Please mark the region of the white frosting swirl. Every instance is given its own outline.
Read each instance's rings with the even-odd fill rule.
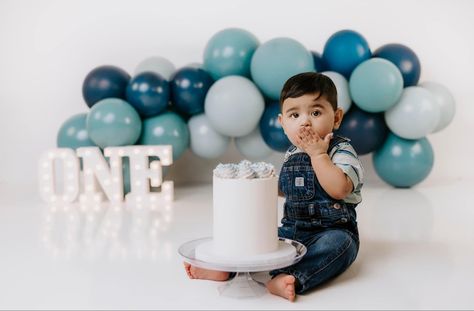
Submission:
[[[256,172],[258,178],[267,178],[275,175],[275,170],[273,165],[268,163],[262,162],[258,162],[253,164],[252,165],[253,170]]]
[[[214,174],[216,177],[225,178],[235,178],[237,174],[238,169],[235,164],[230,164],[232,163],[227,164],[223,164],[221,163],[213,170]]]
[[[251,162],[247,160],[244,160],[240,162],[238,166],[238,172],[236,178],[252,179],[256,177],[257,175],[255,171],[253,169],[251,165]]]
[[[267,178],[275,175],[275,169],[273,165],[268,163],[262,162],[252,163],[247,160],[242,160],[239,164],[235,164],[231,163],[225,164],[220,163],[213,171],[215,176],[221,178],[237,178],[244,179],[263,178]]]

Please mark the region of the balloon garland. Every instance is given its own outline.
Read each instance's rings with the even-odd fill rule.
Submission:
[[[432,169],[434,161],[433,149],[426,137],[447,127],[455,115],[455,99],[448,89],[439,83],[428,81],[419,83],[421,64],[413,50],[403,44],[386,44],[372,52],[366,39],[358,31],[342,30],[333,34],[326,42],[322,54],[305,48],[302,44],[292,38],[276,38],[262,43],[250,32],[235,27],[220,31],[210,38],[204,50],[203,64],[188,65],[177,70],[171,62],[162,57],[152,57],[140,62],[132,76],[119,67],[107,65],[96,67],[85,77],[82,88],[83,96],[90,112],[72,116],[61,125],[57,137],[57,146],[71,148],[90,146],[106,147],[132,145],[172,145],[173,159],[178,159],[187,148],[200,157],[211,159],[223,155],[233,137],[239,151],[247,158],[256,160],[269,156],[273,151],[284,152],[290,144],[277,120],[279,109],[278,101],[281,88],[288,78],[298,73],[309,71],[323,72],[333,80],[338,91],[338,104],[346,114],[338,133],[351,139],[356,151],[361,155],[371,153],[376,173],[386,182],[395,187],[411,187],[426,178]]]

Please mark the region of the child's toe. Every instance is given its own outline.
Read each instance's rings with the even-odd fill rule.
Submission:
[[[189,278],[192,278],[190,279],[194,278],[191,272],[191,265],[188,263],[184,263],[185,270]]]

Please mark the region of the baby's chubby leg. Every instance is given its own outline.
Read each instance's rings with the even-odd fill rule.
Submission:
[[[184,262],[185,271],[190,279],[201,279],[206,280],[223,281],[227,281],[229,278],[229,272],[210,270],[196,267],[191,265],[191,264]]]

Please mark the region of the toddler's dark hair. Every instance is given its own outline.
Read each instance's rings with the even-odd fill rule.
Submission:
[[[308,94],[312,94],[319,93],[321,98],[323,95],[335,111],[337,108],[337,90],[335,85],[329,77],[319,73],[313,72],[305,72],[293,76],[286,81],[281,92],[280,99],[280,109],[281,111],[285,99],[290,98],[296,98]]]

